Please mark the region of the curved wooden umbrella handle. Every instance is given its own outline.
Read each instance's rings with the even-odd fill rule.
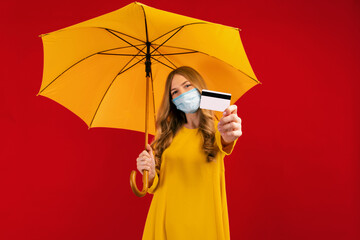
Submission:
[[[130,175],[130,185],[132,189],[132,190],[136,196],[141,197],[145,196],[147,192],[148,188],[149,171],[148,170],[144,170],[143,173],[143,190],[141,191],[137,188],[136,181],[136,176],[137,172],[134,170],[133,170]]]

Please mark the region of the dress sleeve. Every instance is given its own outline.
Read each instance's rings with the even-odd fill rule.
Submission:
[[[159,178],[158,174],[159,174],[157,169],[156,168],[156,173],[154,178],[153,183],[151,187],[149,187],[147,192],[151,194],[155,194],[154,193],[157,187],[159,182]]]
[[[225,150],[223,147],[221,141],[221,135],[219,131],[218,130],[218,121],[215,121],[215,128],[216,130],[215,135],[215,139],[218,146],[221,152],[225,154],[225,155],[229,155],[231,154],[238,139],[236,139],[232,144],[231,142],[231,146],[227,146]]]

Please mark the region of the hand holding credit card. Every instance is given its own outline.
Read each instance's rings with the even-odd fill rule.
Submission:
[[[202,91],[200,103],[200,107],[201,109],[205,109],[223,112],[226,108],[230,106],[231,94],[229,93],[218,92],[204,89]]]

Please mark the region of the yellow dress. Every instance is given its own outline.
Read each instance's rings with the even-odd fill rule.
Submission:
[[[216,157],[216,160],[210,163],[206,161],[206,156],[202,149],[203,140],[197,129],[190,129],[183,127],[178,131],[171,144],[163,153],[160,174],[155,176],[153,183],[148,192],[154,195],[149,210],[146,221],[142,239],[148,240],[230,240],[228,215],[225,183],[224,160],[225,155],[229,155],[232,151],[236,141],[230,146],[228,154],[222,147],[221,140],[221,136],[217,129],[217,121],[215,121],[216,131],[216,144],[221,148]]]

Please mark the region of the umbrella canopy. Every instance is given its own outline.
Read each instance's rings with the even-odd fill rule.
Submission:
[[[242,44],[239,33],[239,29],[196,19],[160,10],[135,2],[118,10],[84,22],[50,33],[41,35],[44,48],[44,67],[43,78],[39,94],[54,100],[79,116],[90,127],[106,127],[126,129],[145,132],[146,74],[151,81],[150,86],[149,110],[153,115],[149,120],[149,133],[155,135],[155,120],[156,112],[160,105],[163,94],[166,77],[171,70],[184,65],[190,66],[197,70],[204,78],[210,90],[232,93],[232,104],[252,87],[259,83],[251,67]]]

